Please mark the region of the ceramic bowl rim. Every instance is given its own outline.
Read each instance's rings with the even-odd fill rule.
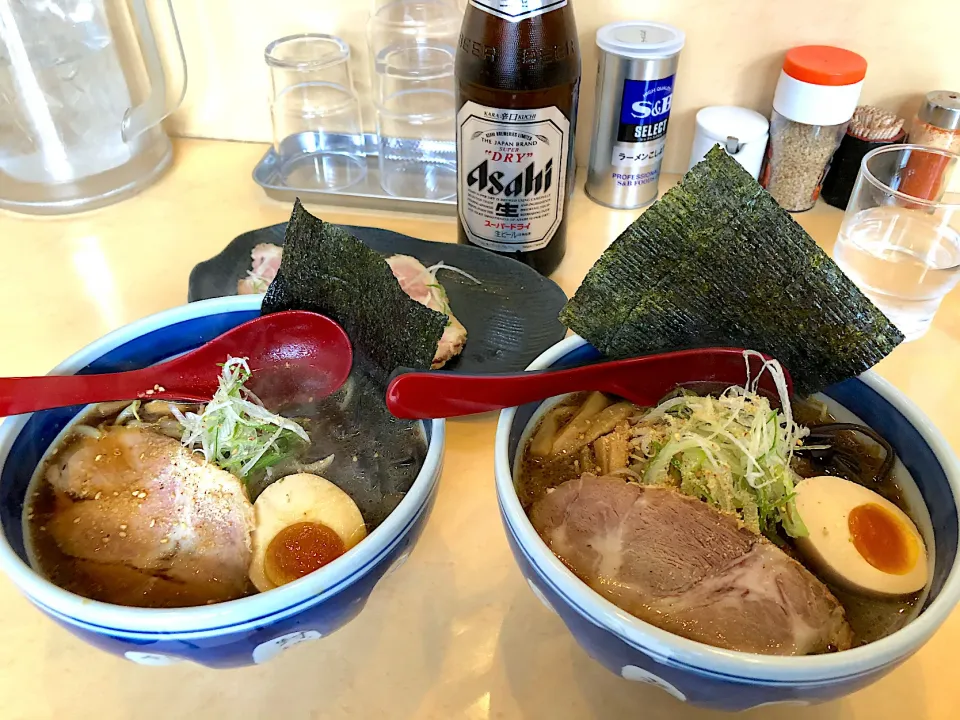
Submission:
[[[381,554],[410,529],[438,482],[445,443],[445,421],[433,420],[430,425],[431,437],[425,462],[411,489],[392,513],[366,539],[330,565],[295,582],[270,591],[215,605],[170,609],[133,608],[90,600],[57,587],[30,568],[11,547],[4,532],[0,531],[0,568],[27,598],[57,616],[86,625],[93,631],[108,633],[114,631],[174,639],[180,634],[221,635],[233,631],[234,627],[255,621],[262,625],[309,600],[322,596],[326,590],[360,578],[380,559]],[[73,354],[52,370],[50,374],[71,374],[112,350],[140,336],[180,322],[218,315],[259,309],[263,294],[209,299],[165,310],[128,324],[106,335]],[[12,445],[32,415],[22,415],[4,419],[0,425],[0,470],[5,465]]]
[[[510,434],[517,408],[501,411],[497,429],[495,449],[495,470],[498,501],[504,521],[533,566],[578,614],[654,659],[694,671],[734,680],[793,684],[822,682],[862,675],[903,659],[921,647],[943,623],[960,600],[960,555],[959,553],[941,591],[920,616],[900,630],[876,642],[839,653],[798,657],[780,657],[725,650],[680,637],[637,619],[595,593],[558,560],[536,533],[523,510],[515,489],[509,453]],[[955,505],[960,505],[960,464],[946,440],[917,406],[891,384],[872,371],[868,371],[859,378],[896,408],[924,438],[939,461],[952,491]],[[545,369],[587,342],[573,334],[547,350],[530,365],[527,370]]]

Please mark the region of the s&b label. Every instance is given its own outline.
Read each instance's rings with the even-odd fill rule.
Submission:
[[[626,80],[622,97],[619,129],[612,160],[614,167],[641,167],[659,165],[663,154],[673,92],[674,76],[653,80]]]
[[[461,223],[471,242],[487,249],[503,252],[523,252],[542,249],[548,245],[562,222],[564,208],[570,147],[570,122],[557,107],[526,110],[492,108],[467,101],[457,115],[457,134],[458,210]]]
[[[479,9],[513,23],[544,14],[553,10],[561,8],[567,5],[567,0],[470,0],[470,4]]]

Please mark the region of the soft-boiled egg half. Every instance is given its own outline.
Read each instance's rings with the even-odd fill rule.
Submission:
[[[892,596],[914,593],[924,588],[928,579],[927,553],[921,535],[909,517],[895,505],[871,490],[848,480],[831,476],[821,476],[803,480],[797,485],[795,501],[797,513],[808,529],[808,537],[796,539],[796,547],[821,572],[839,585],[861,593]]]
[[[249,572],[251,582],[262,592],[294,581],[325,566],[352,548],[366,536],[365,523],[357,506],[350,496],[331,482],[317,475],[302,473],[285,477],[269,486],[261,493],[254,504],[255,524],[253,535],[253,557]]]

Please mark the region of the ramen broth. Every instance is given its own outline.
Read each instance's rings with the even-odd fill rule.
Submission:
[[[534,504],[554,488],[585,473],[604,474],[603,461],[588,444],[570,454],[544,459],[545,454],[532,451],[536,444],[566,428],[589,399],[589,393],[576,393],[550,406],[544,405],[544,412],[531,423],[532,429],[523,440],[523,452],[518,460],[515,474],[518,497],[528,517]],[[880,639],[900,629],[918,615],[929,588],[910,595],[895,597],[876,597],[857,593],[840,586],[805,563],[785,534],[777,541],[782,550],[813,572],[830,590],[842,605],[854,634],[854,646],[860,646]],[[898,461],[889,476],[877,483],[871,473],[881,464],[882,454],[876,445],[853,433],[845,433],[840,442],[844,447],[861,455],[865,477],[849,479],[865,486],[891,501],[912,519],[925,537],[931,568],[934,560],[929,517],[908,471]],[[803,424],[825,424],[839,421],[861,424],[858,418],[821,395],[816,402],[794,401],[796,419]],[[802,477],[806,477],[803,462],[795,460],[794,469]],[[634,407],[633,420],[641,417],[649,408]],[[712,388],[699,388],[698,394],[713,392]]]
[[[310,444],[275,466],[249,475],[245,482],[251,503],[269,485],[290,474],[313,471],[336,485],[353,499],[360,511],[368,533],[381,524],[407,494],[425,461],[428,446],[421,423],[398,420],[390,415],[374,382],[361,373],[355,373],[339,391],[324,400],[279,408],[278,413],[299,423],[310,436]],[[143,601],[144,570],[81,559],[63,553],[47,528],[58,509],[58,492],[45,478],[48,469],[70,453],[93,428],[110,431],[128,403],[112,403],[94,407],[78,417],[59,436],[40,463],[28,490],[23,519],[27,551],[32,567],[56,585],[84,597],[119,604],[153,607],[178,607],[200,605],[257,592],[248,580],[245,588],[226,597],[215,587],[180,583],[158,571],[153,574],[148,603]],[[179,439],[181,427],[170,415],[162,414],[147,423],[151,432]],[[130,426],[129,412],[122,420]]]

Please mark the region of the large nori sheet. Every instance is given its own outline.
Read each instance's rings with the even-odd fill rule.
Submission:
[[[385,384],[390,374],[399,366],[429,370],[447,321],[447,316],[427,308],[405,294],[383,257],[336,225],[325,223],[308,212],[297,199],[285,234],[283,259],[276,279],[271,284],[262,303],[262,314],[294,309],[313,311],[328,316],[342,325],[351,339],[356,354],[376,380]]]
[[[740,346],[765,352],[780,360],[791,373],[797,391],[810,394],[876,365],[904,339],[900,332],[754,179],[718,146],[608,247],[561,313],[561,321],[611,358],[623,358],[677,349],[713,346]]]

